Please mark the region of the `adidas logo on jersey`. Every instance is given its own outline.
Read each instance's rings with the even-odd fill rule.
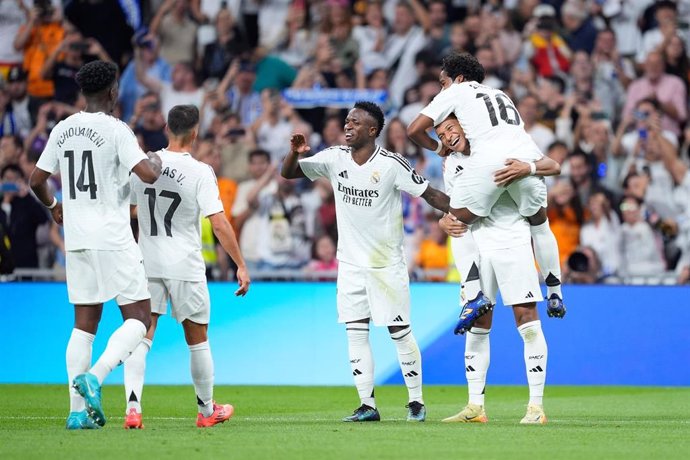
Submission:
[[[343,178],[348,179],[348,172],[345,170],[341,172],[338,175],[338,176]]]
[[[461,165],[457,165],[455,170],[455,174],[457,174],[464,169]]]
[[[395,322],[403,322],[403,318],[399,315],[392,321]]]
[[[529,291],[526,296],[525,298],[527,299],[534,298],[533,292]]]

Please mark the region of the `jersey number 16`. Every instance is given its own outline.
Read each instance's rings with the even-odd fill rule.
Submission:
[[[520,125],[521,120],[518,112],[508,97],[498,92],[495,97],[499,110],[500,119],[510,125]],[[496,113],[494,105],[490,95],[483,93],[477,93],[475,98],[483,98],[489,114],[490,121],[492,126],[497,126],[499,122]],[[509,111],[511,112],[509,116]]]

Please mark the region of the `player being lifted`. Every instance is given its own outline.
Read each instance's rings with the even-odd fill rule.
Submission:
[[[384,117],[380,108],[371,102],[357,102],[345,120],[345,138],[347,146],[335,146],[298,161],[298,156],[310,150],[302,134],[292,135],[291,150],[285,158],[282,169],[282,177],[295,178],[306,177],[312,180],[325,176],[332,183],[336,199],[336,212],[339,239],[337,253],[339,264],[337,287],[338,321],[346,324],[351,368],[362,405],[343,421],[353,422],[376,421],[380,420],[374,397],[374,365],[369,339],[369,323],[387,326],[397,349],[400,366],[409,394],[407,421],[425,421],[426,414],[422,396],[422,378],[421,355],[410,326],[410,301],[408,272],[403,254],[401,191],[424,198],[430,205],[445,212],[448,208],[449,197],[431,187],[427,181],[416,173],[407,161],[399,154],[387,151],[374,144],[384,125]]]
[[[56,223],[64,225],[67,285],[69,301],[75,305],[75,322],[66,352],[67,373],[70,384],[70,412],[67,422],[67,429],[97,428],[107,423],[101,404],[101,386],[104,379],[120,362],[124,361],[143,339],[150,324],[150,298],[140,249],[134,240],[130,226],[129,195],[129,177],[130,171],[147,183],[154,183],[161,173],[160,158],[154,153],[148,158],[140,149],[136,138],[127,125],[110,115],[118,99],[117,66],[111,63],[96,61],[83,65],[75,78],[87,102],[85,110],[71,116],[56,125],[31,177],[31,187],[41,202],[49,208]],[[92,343],[101,317],[103,303],[114,298],[118,304],[125,322],[111,335],[105,351],[91,368]],[[49,192],[46,182],[50,175],[60,172],[63,194],[62,204]]]
[[[159,180],[150,185],[132,176],[132,205],[138,205],[139,245],[142,250],[152,305],[151,325],[144,339],[125,363],[125,385],[127,404],[125,428],[143,428],[141,406],[146,356],[151,347],[159,316],[166,313],[169,300],[171,304],[172,316],[182,325],[190,352],[191,372],[198,403],[197,427],[208,427],[224,422],[232,416],[234,410],[231,404],[218,405],[213,400],[214,368],[207,333],[210,316],[210,300],[201,248],[200,219],[208,216],[220,244],[238,266],[237,277],[240,286],[235,295],[244,296],[249,288],[250,279],[233,230],[224,213],[215,175],[211,167],[192,158],[189,152],[198,135],[199,123],[199,111],[194,105],[178,105],[169,110],[166,130],[169,140],[169,146],[158,153],[162,160],[163,170]]]
[[[501,91],[480,84],[484,77],[484,69],[472,55],[465,53],[454,53],[444,58],[440,78],[442,90],[408,127],[408,135],[416,144],[439,153],[444,145],[428,136],[426,131],[442,122],[452,113],[457,117],[472,148],[472,154],[457,185],[466,191],[458,197],[457,208],[451,209],[451,213],[464,223],[471,224],[480,217],[486,217],[502,193],[507,191],[518,207],[520,214],[528,220],[537,259],[546,283],[548,300],[547,312],[549,316],[563,317],[565,313],[561,290],[561,275],[557,242],[549,226],[546,213],[546,187],[543,179],[531,175],[522,179],[514,181],[504,187],[495,183],[493,175],[498,170],[503,168],[507,159],[512,158],[524,161],[531,165],[544,156],[524,128],[524,124],[510,99]],[[473,267],[464,283],[467,295],[470,300],[463,309],[456,330],[461,333],[469,329],[477,318],[491,309],[490,304],[481,291],[478,268]]]
[[[517,206],[507,192],[503,193],[492,208],[488,217],[477,220],[471,227],[472,238],[466,225],[445,215],[440,223],[442,228],[452,236],[451,248],[461,279],[466,279],[473,264],[479,267],[483,291],[494,304],[496,297],[496,290],[500,289],[505,305],[512,305],[517,328],[524,342],[524,356],[530,395],[527,413],[520,423],[527,424],[545,424],[546,420],[542,404],[547,362],[547,348],[535,304],[541,297],[530,241],[529,225],[519,213]],[[467,334],[465,345],[465,370],[468,383],[469,401],[466,407],[456,415],[446,418],[443,422],[479,422],[484,423],[488,421],[484,408],[485,383],[490,359],[489,334],[492,321],[492,310],[477,320]],[[444,179],[446,191],[451,197],[451,206],[458,195],[467,191],[455,187],[469,159],[470,147],[455,115],[451,115],[436,128],[438,136],[451,153],[446,158],[444,164]],[[494,177],[500,186],[529,175],[531,169],[528,163],[510,159],[506,168],[499,170]],[[560,165],[547,156],[535,162],[537,176],[556,175],[560,173]]]

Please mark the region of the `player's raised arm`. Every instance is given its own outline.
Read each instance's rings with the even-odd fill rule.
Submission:
[[[514,159],[509,159],[505,161],[506,167],[497,171],[494,175],[494,181],[499,185],[506,186],[514,181],[530,175],[543,176],[550,176],[559,175],[561,170],[560,164],[551,158],[545,156],[536,162],[530,163]]]
[[[299,155],[310,151],[310,147],[308,146],[304,135],[300,133],[296,133],[291,136],[291,149],[284,159],[281,171],[281,175],[285,178],[290,179],[302,178],[306,177],[299,164]]]
[[[213,231],[226,253],[230,256],[237,266],[237,277],[240,287],[234,294],[238,296],[243,296],[249,291],[250,279],[245,262],[242,255],[234,232],[223,211],[221,212],[208,216],[212,225]]]
[[[434,127],[434,119],[420,113],[410,124],[407,129],[407,134],[410,140],[411,140],[417,145],[425,149],[436,152],[437,154],[441,152],[442,147],[442,143],[434,139],[427,134],[428,130]]]
[[[158,154],[154,152],[148,152],[147,154],[149,158],[142,160],[132,168],[132,172],[136,174],[143,182],[150,184],[154,183],[160,175],[162,170],[162,162]]]

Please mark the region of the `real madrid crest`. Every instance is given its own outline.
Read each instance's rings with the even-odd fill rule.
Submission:
[[[370,179],[373,184],[378,184],[380,181],[380,174],[378,171],[374,171],[372,174]]]

